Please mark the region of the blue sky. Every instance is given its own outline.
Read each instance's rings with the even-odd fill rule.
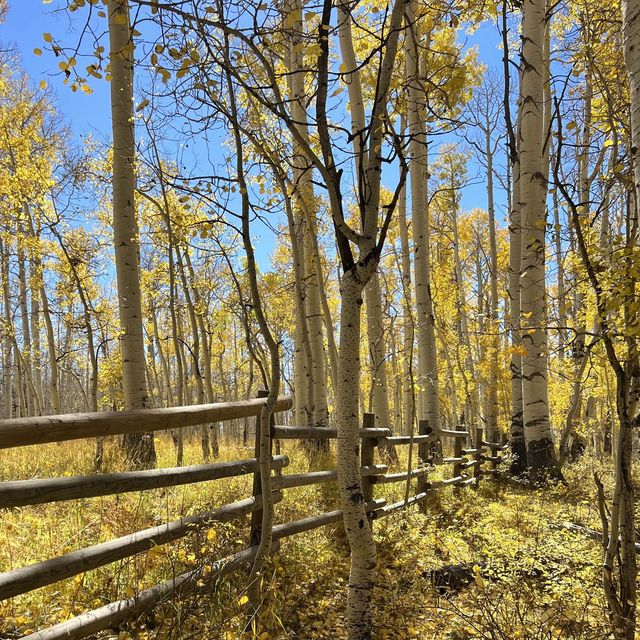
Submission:
[[[109,88],[107,82],[93,82],[94,93],[90,95],[80,92],[72,93],[70,89],[62,84],[63,75],[57,72],[57,61],[49,51],[38,57],[32,52],[35,47],[44,48],[43,33],[50,32],[64,41],[73,42],[69,18],[64,12],[54,12],[55,4],[46,4],[41,0],[10,0],[10,8],[8,18],[4,24],[0,25],[0,42],[11,45],[15,44],[22,58],[23,67],[37,83],[44,78],[57,96],[59,109],[77,137],[92,132],[104,140],[110,133],[109,108]]]
[[[21,54],[23,67],[36,83],[44,78],[57,97],[58,109],[71,127],[76,140],[90,133],[98,139],[106,141],[110,140],[109,86],[105,81],[92,80],[91,85],[93,93],[88,95],[80,91],[74,93],[62,83],[63,77],[57,70],[57,62],[52,53],[47,51],[40,57],[32,53],[35,47],[44,48],[43,33],[48,31],[65,44],[72,44],[77,40],[68,15],[63,11],[55,11],[56,3],[46,4],[41,0],[10,0],[10,10],[6,22],[0,26],[0,42],[10,45],[15,45]],[[501,52],[498,47],[499,35],[494,25],[486,23],[466,39],[466,45],[478,47],[480,61],[490,67],[501,68]],[[464,189],[462,203],[463,208],[468,209],[479,206],[485,206],[486,198],[484,178]],[[257,251],[262,263],[270,252],[270,241],[257,241]],[[469,167],[469,175],[473,176],[478,172],[472,161]],[[499,208],[504,199],[498,192],[496,200]],[[498,211],[498,221],[502,225],[502,212]],[[78,15],[73,17],[76,23],[80,23]],[[82,69],[82,60],[77,63]],[[442,142],[451,141],[443,138]]]

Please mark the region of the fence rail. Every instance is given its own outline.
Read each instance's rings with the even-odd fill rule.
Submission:
[[[227,462],[119,473],[0,482],[0,509],[109,495],[250,475],[254,477],[253,496],[205,512],[182,518],[0,574],[0,600],[17,596],[177,540],[217,522],[229,521],[251,514],[252,522],[248,547],[217,562],[206,571],[196,568],[127,598],[84,613],[72,619],[26,636],[31,640],[79,639],[137,617],[146,610],[175,595],[183,593],[252,562],[260,538],[259,515],[263,507],[259,478],[259,461],[255,458]],[[416,504],[424,504],[430,494],[446,487],[477,486],[483,474],[495,476],[505,445],[482,441],[482,429],[476,429],[474,441],[469,448],[463,449],[463,442],[471,437],[469,432],[460,428],[433,433],[425,421],[420,421],[418,435],[393,436],[390,429],[375,427],[374,415],[365,413],[361,431],[361,472],[366,512],[373,521]],[[158,431],[259,415],[265,399],[175,408],[58,416],[0,421],[0,448],[144,431]],[[272,479],[273,503],[281,501],[285,490],[337,481],[336,469],[284,474],[290,458],[282,454],[271,457],[271,465],[276,474]],[[341,521],[342,511],[336,510],[274,525],[271,534],[276,545],[284,538]],[[312,429],[296,426],[272,425],[272,439],[324,440],[337,438],[337,429]],[[409,445],[408,469],[389,474],[387,465],[375,463],[375,448]],[[418,480],[416,493],[392,505],[374,497],[376,484],[409,483],[413,478]],[[443,457],[432,445],[444,438],[453,438],[455,456]],[[429,476],[436,466],[453,465],[453,477],[430,481]],[[280,398],[276,405],[276,412],[286,411],[293,405],[290,398]],[[414,467],[414,444],[419,451]],[[485,463],[491,463],[491,469],[481,470]]]
[[[0,449],[30,445],[140,432],[151,432],[257,416],[266,400],[256,399],[244,401],[165,408],[145,409],[115,412],[80,413],[30,418],[20,418],[0,421]],[[275,407],[276,412],[287,411],[292,405],[291,398],[279,398]]]
[[[238,461],[139,471],[93,475],[38,479],[6,482],[0,483],[0,508],[16,507],[103,496],[196,483],[250,474],[258,471],[258,461],[253,458]],[[279,470],[288,464],[287,456],[275,456],[272,460],[273,469]]]

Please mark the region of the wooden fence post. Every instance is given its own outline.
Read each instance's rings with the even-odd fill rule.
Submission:
[[[375,447],[378,443],[374,439],[364,436],[361,440],[361,467],[373,466],[374,462]],[[363,496],[365,504],[373,500],[373,483],[370,477],[363,476],[361,479],[363,490]],[[363,413],[363,429],[375,428],[375,415],[371,413]]]
[[[464,439],[460,437],[454,437],[454,458],[460,459],[463,455]],[[453,477],[457,477],[462,475],[462,462],[455,462],[453,466]],[[454,493],[458,493],[461,487],[458,485],[454,485]]]
[[[494,446],[491,446],[490,449],[492,459],[491,464],[491,468],[494,472],[494,476],[498,466],[498,458],[500,449],[497,445],[496,447],[494,442]]]
[[[426,465],[429,458],[430,446],[430,442],[419,442],[418,447],[418,466]],[[419,494],[427,491],[428,485],[426,474],[421,474],[418,478],[417,482],[416,493]],[[429,435],[429,420],[418,420],[418,436]],[[420,508],[423,513],[425,513],[427,509],[427,503],[425,499],[420,502]]]
[[[473,486],[477,489],[479,485],[482,474],[482,470],[481,468],[482,464],[483,452],[483,427],[479,427],[475,429],[475,448],[478,452],[474,456],[475,460],[479,461],[478,465],[474,467],[474,477],[476,481]]]
[[[262,519],[262,507],[252,512],[250,528],[250,547],[258,545],[261,539]],[[258,467],[253,475],[253,487],[252,491],[253,497],[257,500],[262,498],[262,492],[260,472],[258,463]],[[260,413],[255,420],[254,456],[259,463],[260,445]],[[266,398],[269,394],[268,390],[259,390],[257,394],[257,398]]]

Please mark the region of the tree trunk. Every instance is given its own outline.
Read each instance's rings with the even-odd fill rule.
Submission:
[[[493,173],[493,153],[491,137],[491,125],[489,121],[489,106],[487,105],[487,115],[485,125],[485,151],[487,166],[487,205],[489,232],[490,271],[490,293],[488,329],[490,333],[489,362],[489,370],[487,382],[486,409],[486,430],[490,441],[499,442],[498,409],[498,382],[500,351],[500,338],[498,316],[498,269]]]
[[[510,470],[513,475],[521,475],[526,469],[526,450],[523,420],[522,387],[522,348],[520,327],[521,323],[521,291],[520,278],[522,245],[521,240],[522,234],[520,200],[520,171],[518,159],[512,169],[512,178],[513,182],[512,195],[512,205],[510,210],[509,231],[510,250],[509,259],[509,285],[511,349],[511,361],[510,365],[511,375],[511,447],[513,458]]]
[[[408,228],[406,211],[407,207],[406,188],[403,187],[398,204],[398,219],[401,253],[400,265],[402,289],[403,319],[402,326],[403,337],[402,348],[402,409],[403,429],[404,433],[409,434],[413,433],[415,425],[415,417],[413,373],[414,329],[412,286],[411,279],[411,263]],[[400,128],[404,131],[406,127],[406,115]]]
[[[426,191],[428,159],[427,142],[425,130],[424,99],[419,68],[420,35],[415,20],[415,0],[411,0],[407,7],[407,19],[409,27],[407,32],[406,43],[407,72],[409,84],[407,105],[410,140],[410,174],[413,233],[414,271],[416,302],[416,331],[418,343],[418,369],[416,380],[418,391],[418,419],[426,419],[435,434],[440,430],[440,408],[434,312],[430,284],[430,252],[427,189]]]
[[[40,299],[41,309],[44,321],[49,361],[49,389],[51,408],[54,415],[61,413],[60,399],[58,385],[58,375],[57,357],[54,331],[49,303],[44,284],[44,275],[41,256],[38,254],[33,256],[35,271],[35,282],[33,286],[37,288]],[[28,206],[25,209],[27,216],[27,220],[31,236],[36,239],[36,231],[32,216]]]
[[[454,284],[456,303],[456,318],[457,342],[456,347],[458,360],[461,365],[460,369],[465,391],[465,401],[464,410],[467,424],[473,426],[477,424],[479,408],[477,378],[473,358],[468,325],[466,297],[462,272],[458,227],[458,207],[455,181],[452,172],[449,187],[452,199],[451,215],[454,267]],[[464,363],[461,362],[460,353],[462,346],[465,352]]]
[[[337,457],[338,479],[345,529],[351,551],[351,562],[347,614],[347,626],[350,631],[350,639],[370,638],[371,620],[370,604],[373,588],[373,576],[376,564],[376,550],[369,521],[366,515],[360,475],[360,451],[358,391],[360,376],[360,335],[362,295],[363,286],[357,273],[348,272],[343,274],[341,285],[341,310],[339,351],[340,383],[338,388],[336,421],[339,426],[337,442]]]
[[[242,230],[241,234],[247,261],[247,272],[252,305],[260,332],[269,352],[270,380],[271,384],[257,424],[256,441],[258,445],[256,456],[259,461],[262,508],[260,535],[255,557],[252,565],[248,595],[252,610],[250,620],[258,614],[261,605],[262,575],[265,560],[272,553],[273,497],[271,485],[271,419],[280,388],[280,368],[279,347],[268,325],[259,291],[256,261],[250,231],[250,216],[251,210],[248,187],[245,177],[243,143],[239,124],[233,80],[231,75],[228,36],[225,36],[225,55],[231,119],[230,123],[235,141],[237,182],[241,195],[242,211],[241,216]],[[248,342],[251,336],[247,335]]]
[[[31,334],[33,342],[33,371],[34,393],[38,410],[38,415],[43,415],[46,411],[46,402],[43,394],[42,371],[41,363],[42,359],[40,334],[41,334],[40,308],[39,285],[41,274],[32,251],[30,251],[29,262],[30,323],[31,327]]]
[[[211,362],[212,362],[212,355],[209,340],[209,333],[205,324],[203,302],[196,281],[195,274],[187,246],[182,253],[188,271],[190,286],[193,296],[193,301],[196,308],[196,318],[200,335],[203,355],[204,375],[204,381],[207,401],[211,403],[215,402],[216,398],[213,386]],[[217,425],[203,425],[202,438],[203,455],[207,459],[207,452],[215,458],[219,458],[219,446]],[[221,370],[221,383],[224,391],[227,383]]]
[[[133,86],[134,45],[130,25],[128,0],[108,0],[111,81],[110,85],[113,141],[113,221],[115,256],[121,337],[121,349],[123,369],[123,385],[125,409],[141,409],[148,405],[139,273],[139,243],[135,204],[135,154]],[[155,465],[156,455],[152,434],[135,433],[125,437],[124,442],[129,460],[134,465],[147,467]]]
[[[522,365],[523,419],[527,454],[527,463],[531,478],[535,481],[543,480],[546,474],[559,475],[549,415],[548,396],[548,361],[546,323],[545,246],[546,207],[548,162],[544,112],[545,94],[544,80],[547,63],[544,56],[546,17],[545,0],[525,0],[523,6],[523,32],[521,88],[522,118],[520,132],[520,177],[522,248],[521,283],[521,319],[523,352]]]
[[[22,359],[24,366],[25,394],[27,416],[33,416],[38,413],[36,408],[37,400],[37,396],[33,379],[33,364],[31,334],[29,319],[27,296],[26,265],[25,267],[26,256],[22,244],[25,240],[23,231],[19,228],[17,244],[18,277],[19,291],[19,305],[21,321],[22,337],[23,348],[22,349]]]
[[[14,383],[12,355],[13,351],[13,341],[12,337],[14,333],[11,318],[10,299],[9,264],[8,249],[6,244],[0,237],[0,261],[2,281],[4,309],[3,330],[3,392],[4,418],[11,418],[15,416],[13,391]]]
[[[376,426],[394,430],[390,402],[387,369],[387,361],[388,353],[385,338],[385,329],[383,321],[382,296],[378,272],[375,272],[364,289],[367,315],[367,333],[369,353],[371,364],[372,410],[375,416]],[[384,446],[384,450],[391,458],[397,460],[397,456],[393,447]]]
[[[305,280],[304,314],[307,325],[312,371],[310,372],[313,381],[310,398],[313,427],[323,428],[328,426],[327,380],[325,361],[322,305],[320,297],[320,287],[324,285],[320,280],[318,253],[317,231],[315,197],[312,179],[312,165],[298,142],[294,140],[293,175],[295,188],[294,196],[299,202],[298,206],[302,224],[303,253]],[[309,145],[309,135],[304,104],[306,97],[305,79],[306,75],[300,40],[303,34],[302,5],[301,0],[290,0],[286,10],[298,16],[291,31],[290,70],[291,115],[301,138]]]

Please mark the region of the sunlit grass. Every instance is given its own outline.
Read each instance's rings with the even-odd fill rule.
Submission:
[[[425,515],[417,507],[374,522],[379,558],[374,614],[377,638],[505,639],[604,638],[607,622],[600,587],[600,551],[595,542],[550,526],[566,520],[599,528],[591,476],[594,469],[609,475],[596,463],[583,463],[568,470],[568,485],[537,491],[485,480],[478,489],[443,490],[429,498]],[[0,570],[6,571],[190,514],[224,505],[251,495],[251,475],[171,488],[6,510],[1,523]],[[207,564],[247,545],[248,517],[231,524],[222,524],[162,547],[12,599],[0,605],[0,632],[7,637],[22,635],[134,593],[194,566]],[[329,526],[282,541],[282,552],[274,557],[265,578],[265,599],[260,618],[250,634],[263,638],[344,638],[343,623],[349,552],[340,526]],[[240,638],[246,621],[240,602],[246,586],[246,572],[238,571],[179,601],[173,601],[120,630],[121,637],[152,638]],[[2,479],[12,479],[93,473],[93,442],[87,441],[22,448],[0,452]],[[428,573],[434,567],[465,562],[488,562],[497,567],[498,581],[480,579],[453,599],[438,597],[431,588]],[[285,522],[338,508],[336,483],[290,489],[276,508],[276,522]],[[285,440],[280,451],[291,459],[284,473],[300,473],[310,469],[305,445]],[[158,466],[175,466],[173,441],[165,434],[157,439]],[[404,498],[406,486],[403,482],[375,487],[375,496],[390,503]],[[124,469],[121,451],[115,440],[106,444],[105,471]],[[253,447],[222,442],[221,460],[252,457]],[[185,463],[201,463],[200,442],[195,438],[186,440]],[[406,469],[408,447],[398,447],[399,460],[389,471]],[[451,466],[434,468],[429,478],[450,477]],[[332,450],[326,460],[316,461],[315,468],[332,468]],[[412,466],[417,467],[417,447]]]

